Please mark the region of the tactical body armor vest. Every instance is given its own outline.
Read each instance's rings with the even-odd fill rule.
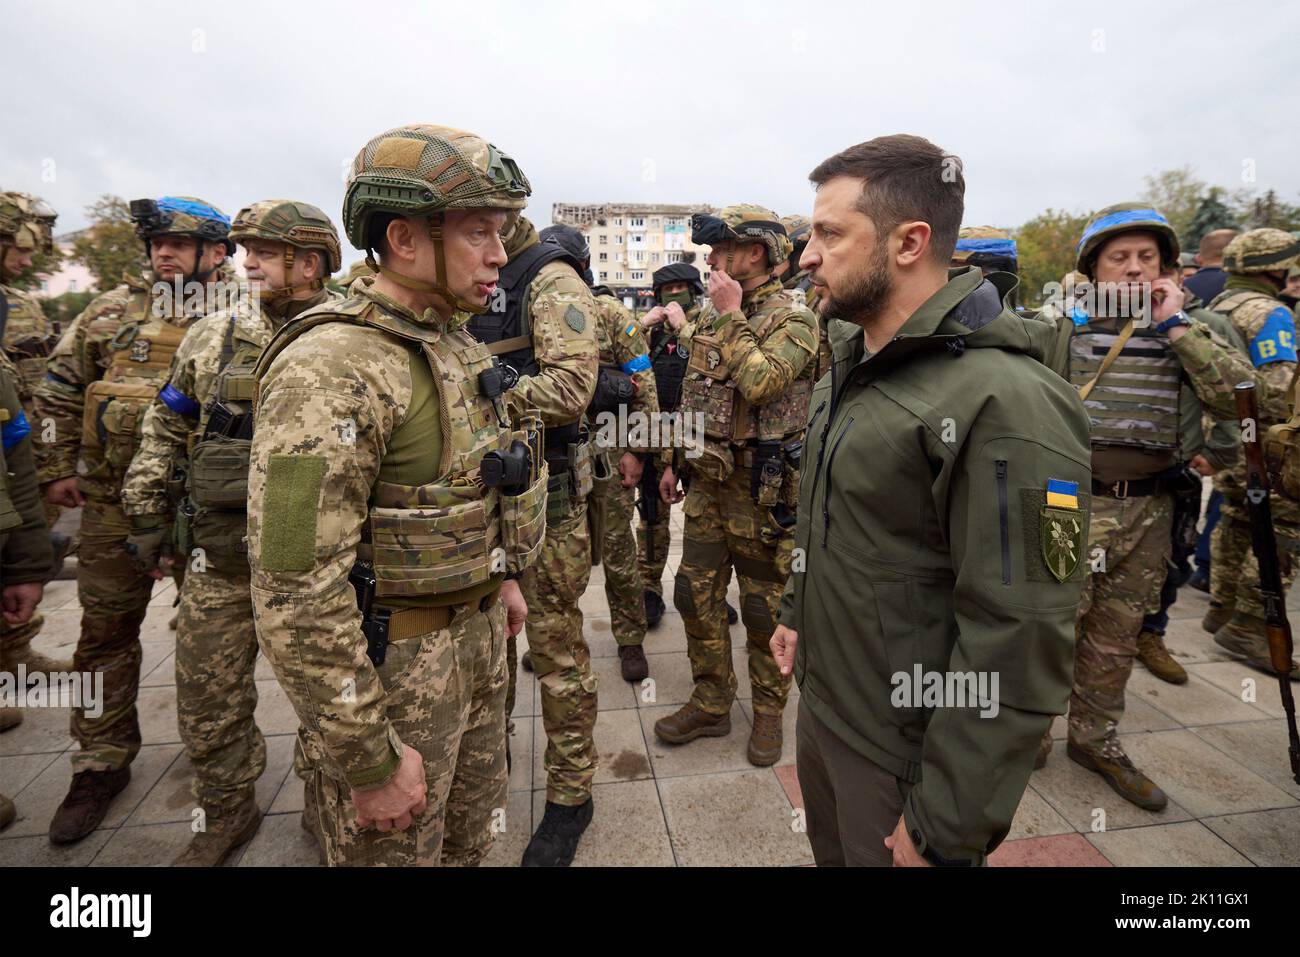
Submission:
[[[21,397],[25,396],[30,413],[30,399],[45,376],[47,359],[55,342],[55,337],[43,337],[36,334],[36,330],[49,327],[42,315],[30,315],[27,311],[39,308],[28,299],[15,297],[12,301],[5,294],[4,289],[0,286],[0,312],[8,312],[0,324],[0,342],[18,373],[18,380],[15,384]]]
[[[682,388],[690,352],[671,331],[661,325],[652,331],[650,342],[650,359],[655,379],[660,410],[664,412],[675,412],[680,404]]]
[[[745,452],[746,446],[780,442],[804,431],[813,387],[813,380],[804,372],[779,396],[760,406],[752,406],[738,390],[724,359],[721,339],[698,330],[691,340],[687,371],[683,382],[681,403],[683,411],[702,414],[705,434],[703,455],[692,463],[692,467],[721,482],[737,465],[748,466],[752,464]],[[748,319],[760,343],[772,332],[781,312],[789,306],[788,300],[777,294],[765,299]],[[708,329],[717,313],[710,305],[702,309],[697,330]]]
[[[1151,476],[1178,463],[1179,398],[1183,369],[1167,338],[1147,329],[1136,329],[1103,375],[1097,381],[1084,404],[1089,417],[1091,445],[1095,457],[1110,450],[1135,449],[1163,453],[1150,458]],[[1106,332],[1090,324],[1075,327],[1069,342],[1069,381],[1078,391],[1095,378],[1106,355],[1119,336],[1119,332]],[[1140,479],[1149,475],[1133,475]]]
[[[389,605],[435,607],[457,604],[487,593],[484,588],[511,568],[527,566],[541,549],[545,527],[547,470],[537,457],[539,420],[525,415],[514,426],[505,418],[504,403],[495,403],[481,390],[479,374],[493,367],[489,351],[463,328],[443,332],[387,311],[371,299],[353,298],[312,309],[289,321],[265,349],[254,373],[259,380],[282,349],[312,327],[331,322],[352,322],[400,340],[405,347],[428,362],[438,393],[436,404],[413,401],[412,406],[441,416],[442,451],[436,472],[416,486],[377,481],[371,492],[368,518],[362,530],[356,556],[373,570],[375,598]],[[511,495],[484,484],[481,467],[485,455],[492,451],[509,452],[514,442],[524,442],[532,451],[532,471],[521,494]],[[411,416],[395,427],[388,447],[402,446],[401,432],[426,426]]]
[[[166,383],[173,357],[191,320],[188,316],[179,324],[151,316],[151,296],[137,288],[128,302],[126,313],[117,331],[107,344],[112,356],[103,377],[87,386],[84,403],[82,446],[92,464],[95,452],[102,456],[102,465],[93,465],[89,477],[108,480],[119,487],[139,443],[144,411]]]

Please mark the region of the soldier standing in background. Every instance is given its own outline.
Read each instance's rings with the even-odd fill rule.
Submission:
[[[73,709],[72,732],[80,747],[72,756],[74,775],[69,791],[50,823],[49,840],[57,844],[79,841],[101,822],[113,798],[130,780],[130,765],[142,744],[136,705],[142,651],[138,637],[155,580],[138,570],[125,546],[131,525],[121,506],[121,482],[139,441],[143,411],[159,393],[186,328],[235,288],[227,258],[235,248],[228,238],[229,219],[213,205],[189,196],[132,201],[132,216],[152,267],[92,301],[58,342],[35,398],[37,416],[53,422],[54,440],[37,444],[37,460],[46,501],[68,507],[83,506],[77,571],[78,595],[83,613],[74,664],[76,670],[104,672],[103,714],[91,719],[84,709]],[[86,473],[77,475],[78,458],[85,460]]]
[[[257,649],[246,546],[249,455],[252,431],[253,370],[269,339],[289,318],[338,297],[325,291],[325,278],[341,266],[339,238],[327,215],[316,207],[288,200],[270,200],[242,209],[234,219],[229,239],[245,246],[244,270],[255,290],[230,309],[202,318],[189,329],[177,351],[166,386],[144,414],[141,443],[123,482],[122,501],[132,529],[127,541],[140,570],[158,580],[175,560],[189,567],[181,587],[175,662],[178,723],[182,741],[194,769],[193,792],[204,813],[204,826],[172,864],[187,866],[216,866],[255,833],[261,820],[253,792],[266,764],[265,742],[253,716],[258,699],[254,673]],[[179,523],[171,490],[174,480],[184,493]]]
[[[654,724],[656,737],[679,745],[703,736],[727,736],[737,686],[724,602],[732,567],[740,578],[741,616],[747,635],[754,718],[747,754],[755,766],[774,765],[783,750],[782,717],[791,678],[780,674],[769,645],[785,583],[791,570],[799,455],[812,387],[812,367],[817,350],[817,320],[800,301],[782,288],[772,271],[789,257],[790,245],[784,228],[772,211],[756,205],[732,205],[715,217],[698,214],[693,218],[693,242],[710,245],[709,307],[702,311],[690,343],[690,362],[683,388],[682,410],[703,415],[705,437],[696,449],[680,450],[677,464],[664,468],[660,497],[669,504],[681,499],[677,474],[689,468],[691,485],[683,507],[686,520],[683,557],[675,579],[674,602],[683,617],[695,686],[689,703]]]
[[[351,164],[342,221],[351,244],[365,249],[377,276],[358,278],[345,299],[322,304],[288,320],[259,357],[248,500],[248,547],[258,642],[303,725],[300,740],[310,762],[318,826],[330,865],[477,865],[491,848],[493,812],[505,807],[505,640],[527,614],[516,579],[541,548],[546,473],[532,453],[541,438],[508,408],[487,350],[467,333],[468,315],[486,309],[506,257],[500,237],[526,202],[530,185],[511,158],[478,136],[442,126],[412,124],[370,139]]]
[[[0,192],[0,347],[11,364],[11,377],[27,423],[37,422],[32,395],[45,374],[45,362],[54,340],[54,327],[34,297],[8,284],[30,267],[37,252],[53,252],[53,227],[57,215],[41,200],[22,192]],[[0,671],[15,673],[21,663],[29,674],[67,671],[72,662],[50,658],[32,649],[31,642],[43,627],[43,616],[38,611],[16,626],[0,618]],[[20,725],[23,715],[20,708],[0,707],[0,731]],[[52,536],[57,563],[70,545],[67,536]],[[44,504],[45,525],[52,529],[59,516],[58,505]]]
[[[548,777],[544,816],[522,857],[524,866],[568,866],[593,813],[591,786],[597,763],[594,729],[597,709],[597,682],[584,636],[579,600],[587,586],[592,565],[586,503],[593,486],[592,447],[581,420],[592,399],[598,375],[597,328],[599,313],[582,274],[582,262],[558,244],[540,242],[534,225],[522,215],[504,242],[509,261],[501,270],[499,288],[489,312],[474,317],[467,329],[518,378],[509,393],[513,399],[541,412],[549,477],[545,541],[537,563],[522,575],[521,586],[529,608],[527,639],[541,694],[540,708],[547,737],[544,765]],[[507,713],[514,703],[514,646],[511,642]]]
[[[1261,384],[1259,434],[1291,417],[1286,395],[1296,370],[1295,313],[1278,298],[1290,268],[1300,260],[1300,240],[1283,230],[1260,228],[1238,235],[1225,249],[1223,262],[1227,278],[1222,292],[1209,304],[1212,310],[1228,318],[1245,343]],[[1211,607],[1203,623],[1220,647],[1244,658],[1249,666],[1274,674],[1268,650],[1258,566],[1253,550],[1245,496],[1245,466],[1240,461],[1234,468],[1216,474],[1215,486],[1223,494],[1222,515],[1212,538]],[[1300,503],[1283,495],[1280,488],[1274,491],[1271,508],[1284,592],[1289,591],[1300,560]],[[1291,678],[1300,678],[1300,671],[1293,662]]]

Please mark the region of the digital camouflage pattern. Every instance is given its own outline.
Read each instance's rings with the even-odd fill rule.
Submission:
[[[500,603],[489,598],[501,574],[467,594],[429,586],[418,605],[446,604],[453,612],[452,625],[390,643],[383,665],[376,667],[367,655],[355,591],[348,581],[363,530],[390,510],[377,499],[383,494],[437,495],[420,487],[469,487],[470,456],[508,443],[512,432],[496,425],[495,409],[478,391],[476,370],[487,367],[487,350],[465,332],[466,313],[444,321],[432,309],[419,316],[371,288],[372,280],[361,279],[347,299],[307,312],[286,326],[262,358],[250,473],[248,541],[258,641],[304,726],[299,736],[312,763],[326,853],[331,863],[434,863],[447,858],[473,864],[487,851],[492,810],[503,806],[505,783],[505,637]],[[348,788],[373,788],[385,784],[397,770],[403,742],[423,754],[430,807],[414,828],[386,835],[357,830]],[[499,529],[506,523],[494,497],[478,512]],[[377,547],[373,553],[381,585],[390,578]],[[424,386],[426,364],[437,371],[432,386]],[[509,556],[501,573],[522,570]]]
[[[644,588],[638,565],[637,545],[632,525],[635,508],[635,488],[623,488],[617,462],[624,451],[643,452],[649,449],[624,444],[598,453],[605,459],[604,476],[596,475],[591,506],[603,511],[601,559],[605,574],[605,592],[611,615],[611,629],[619,646],[641,645],[644,640],[646,619],[643,595]],[[598,295],[595,299],[600,315],[597,331],[600,362],[625,368],[640,357],[648,357],[648,346],[635,318],[614,296]],[[658,415],[656,383],[652,369],[647,367],[631,374],[638,390],[629,405],[629,413],[647,418]],[[662,506],[665,518],[669,508]]]
[[[123,286],[97,297],[73,322],[55,348],[48,365],[48,374],[35,395],[36,415],[53,423],[53,441],[39,443],[38,456],[42,484],[77,474],[78,458],[87,466],[77,482],[86,500],[81,519],[77,574],[78,595],[82,610],[81,632],[73,660],[76,671],[103,671],[105,701],[102,715],[92,720],[82,708],[72,711],[72,732],[80,747],[72,758],[74,771],[119,769],[132,761],[141,743],[136,703],[141,657],[139,633],[155,581],[138,571],[123,547],[131,526],[120,501],[120,484],[139,438],[139,417],[131,413],[114,420],[119,432],[107,433],[102,447],[94,448],[82,444],[87,391],[106,378],[118,352],[128,356],[114,368],[139,373],[118,379],[151,391],[162,387],[170,360],[166,349],[150,340],[164,333],[179,341],[185,328],[200,317],[208,298],[182,299],[166,316],[155,318],[153,272],[146,271]],[[233,272],[227,260],[213,276],[216,281],[233,281]],[[140,326],[130,343],[117,334],[127,323]]]
[[[1281,229],[1269,228],[1257,228],[1242,233],[1234,238],[1225,249],[1223,267],[1226,272],[1237,275],[1288,270],[1300,259],[1300,238]]]

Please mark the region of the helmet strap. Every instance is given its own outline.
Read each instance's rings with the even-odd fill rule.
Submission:
[[[284,245],[283,261],[285,286],[265,293],[259,293],[259,300],[268,303],[276,303],[294,296],[301,292],[310,291],[317,291],[324,288],[325,284],[323,279],[316,279],[292,286],[292,272],[295,259],[295,247],[287,241]]]
[[[472,314],[481,314],[487,311],[487,304],[481,305],[464,300],[452,293],[444,281],[430,283],[408,277],[379,265],[368,248],[366,261],[369,266],[398,285],[413,291],[437,294],[456,311],[463,311]],[[434,247],[435,267],[439,277],[446,277],[445,253],[442,231],[444,218],[441,212],[429,214],[429,235]]]

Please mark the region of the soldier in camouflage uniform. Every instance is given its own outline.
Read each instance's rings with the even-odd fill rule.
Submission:
[[[204,825],[173,864],[187,866],[216,866],[256,832],[260,819],[253,789],[266,764],[265,743],[253,717],[258,697],[253,673],[257,652],[245,540],[253,371],[268,340],[291,317],[339,297],[324,290],[325,278],[341,266],[339,238],[327,215],[316,207],[288,200],[268,200],[240,210],[233,222],[229,237],[246,248],[244,268],[255,291],[231,309],[203,317],[190,328],[177,351],[166,386],[144,414],[141,443],[123,482],[122,502],[133,528],[127,542],[143,572],[160,579],[172,552],[188,567],[180,591],[180,615],[175,663],[179,730],[194,771],[193,792],[204,812]],[[186,492],[174,544],[170,536],[176,504],[169,490],[175,475]]]
[[[1300,240],[1283,230],[1263,228],[1248,231],[1233,239],[1224,252],[1224,269],[1228,276],[1223,290],[1210,305],[1210,309],[1227,317],[1245,342],[1261,383],[1259,434],[1290,417],[1286,394],[1296,369],[1295,315],[1277,296],[1286,283],[1287,270],[1300,259]],[[1223,495],[1222,515],[1212,538],[1211,579],[1211,608],[1204,623],[1218,645],[1244,659],[1253,667],[1273,675],[1265,634],[1263,599],[1259,589],[1259,567],[1253,552],[1245,496],[1244,462],[1215,476],[1215,486]],[[1279,552],[1284,591],[1289,591],[1300,556],[1300,504],[1277,491],[1272,498],[1272,516]],[[1300,671],[1292,664],[1291,679],[1300,678]]]
[[[645,338],[635,317],[605,286],[591,286],[600,319],[596,326],[600,367],[593,401],[587,412],[589,431],[616,444],[606,446],[597,440],[593,458],[594,472],[592,496],[588,503],[593,553],[605,569],[605,592],[611,615],[611,626],[618,648],[622,677],[630,682],[648,678],[648,663],[642,647],[647,624],[636,542],[632,528],[635,489],[642,476],[643,457],[648,451],[650,419],[659,415],[656,386]],[[583,279],[592,284],[588,243],[577,229],[560,224],[540,231],[541,241],[558,243],[583,263]],[[627,422],[626,435],[619,421]]]
[[[35,253],[53,251],[52,229],[57,216],[40,200],[23,192],[0,192],[0,350],[10,360],[16,392],[28,423],[36,421],[32,400],[33,392],[45,374],[45,359],[53,343],[53,326],[34,297],[8,284],[30,267]],[[38,611],[22,624],[13,625],[0,618],[0,671],[15,672],[19,664],[24,665],[28,673],[45,673],[69,670],[71,662],[49,658],[31,648],[31,642],[42,628],[44,617]],[[0,710],[0,731],[15,726],[22,722],[22,710],[3,706]],[[58,506],[46,504],[44,508],[46,524],[51,529],[59,514]],[[67,548],[67,537],[59,536],[56,551],[61,555]]]
[[[1234,414],[1233,385],[1251,375],[1249,367],[1230,345],[1183,311],[1184,293],[1160,271],[1177,266],[1177,235],[1158,211],[1138,202],[1107,207],[1090,220],[1078,245],[1076,269],[1094,282],[1096,295],[1088,298],[1089,286],[1075,285],[1073,303],[1050,302],[1039,318],[1056,323],[1057,334],[1048,364],[1077,388],[1089,415],[1092,450],[1092,505],[1086,557],[1090,570],[1079,605],[1073,691],[1070,699],[1068,757],[1097,773],[1123,798],[1150,811],[1163,808],[1168,800],[1160,788],[1131,764],[1116,733],[1144,615],[1157,607],[1170,551],[1174,491],[1186,480],[1179,456],[1179,410],[1189,388],[1209,415],[1221,418]],[[1139,292],[1148,283],[1154,303],[1149,319],[1142,317]],[[1051,747],[1050,735],[1044,737],[1037,766],[1044,764]]]
[[[72,507],[84,504],[78,554],[78,594],[83,613],[74,662],[76,670],[104,672],[104,710],[96,719],[74,708],[71,730],[80,747],[71,757],[75,773],[69,793],[51,821],[49,838],[56,844],[79,840],[99,825],[113,797],[129,782],[129,767],[141,744],[136,702],[141,656],[139,633],[155,580],[137,570],[124,546],[131,527],[120,503],[121,482],[136,448],[145,407],[158,395],[185,329],[206,311],[213,311],[238,288],[226,259],[235,248],[228,238],[229,220],[220,210],[191,196],[132,201],[132,214],[152,267],[92,301],[59,340],[35,398],[36,415],[53,423],[53,440],[37,443],[37,458],[46,501]],[[77,475],[78,458],[85,462],[86,472]]]
[[[42,510],[29,436],[31,429],[18,395],[19,372],[6,355],[0,352],[0,513],[0,585],[4,605],[3,620],[6,624],[20,627],[30,620],[42,597],[44,581],[49,577],[53,557]],[[12,823],[16,814],[13,802],[0,792],[0,831]],[[11,723],[0,728],[5,731],[15,725]]]
[[[476,135],[442,126],[411,125],[387,131],[367,142],[352,164],[343,205],[344,230],[353,245],[366,249],[375,276],[356,279],[345,298],[299,314],[282,327],[259,358],[248,501],[248,547],[258,642],[300,719],[319,832],[330,865],[477,865],[487,853],[506,800],[506,632],[520,629],[526,611],[516,579],[541,550],[547,473],[540,463],[537,421],[508,404],[486,348],[468,335],[468,316],[485,309],[507,258],[500,239],[526,201],[530,185],[511,158]]]
[[[783,289],[772,271],[789,257],[790,241],[775,214],[759,205],[733,205],[716,217],[694,216],[692,241],[710,245],[710,302],[701,313],[690,343],[690,362],[683,390],[682,410],[704,415],[705,436],[664,469],[660,495],[668,502],[679,500],[678,474],[689,469],[690,487],[684,503],[684,549],[674,586],[674,606],[682,613],[695,685],[691,700],[677,712],[656,722],[655,735],[677,745],[699,737],[728,735],[736,686],[724,602],[732,566],[740,579],[741,618],[747,633],[754,718],[747,758],[757,766],[773,765],[782,753],[782,714],[789,691],[790,677],[782,677],[769,647],[785,582],[791,572],[799,450],[807,419],[817,341],[817,321],[799,299]]]
[[[641,327],[649,339],[649,351],[660,411],[669,414],[679,413],[682,384],[688,363],[690,334],[699,316],[704,293],[699,271],[693,265],[682,262],[664,266],[652,273],[652,286],[657,304],[641,318]],[[647,489],[657,502],[659,471],[656,457],[648,456],[643,466],[652,473],[652,481],[642,480],[641,520],[638,526],[638,558],[643,585],[647,627],[657,626],[665,610],[662,579],[671,542],[669,509],[660,505],[655,510],[656,521],[651,525],[647,520]]]
[[[529,608],[527,640],[541,695],[540,708],[547,739],[544,761],[548,781],[544,817],[523,855],[524,866],[568,866],[592,815],[591,783],[598,763],[594,740],[597,684],[585,638],[579,600],[590,579],[591,552],[586,503],[593,486],[592,447],[581,420],[593,397],[598,373],[597,328],[600,314],[582,275],[582,262],[558,244],[540,242],[533,224],[522,215],[505,245],[510,261],[501,272],[500,291],[490,313],[475,317],[469,328],[517,379],[510,391],[511,398],[539,410],[545,427],[545,454],[550,472],[545,540],[539,561],[524,574],[521,583]]]

